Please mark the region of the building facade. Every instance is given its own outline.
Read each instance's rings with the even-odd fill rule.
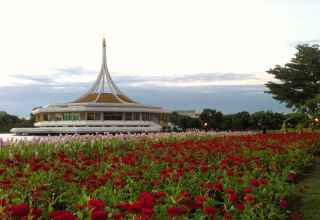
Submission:
[[[34,128],[14,128],[10,131],[17,134],[33,134],[88,133],[115,132],[157,132],[162,130],[162,128],[168,126],[169,118],[171,112],[160,107],[148,106],[142,104],[134,101],[123,93],[116,85],[112,79],[107,67],[106,50],[106,42],[103,38],[102,55],[102,66],[97,78],[90,89],[86,93],[75,100],[64,104],[53,104],[33,109],[32,113],[35,118]]]

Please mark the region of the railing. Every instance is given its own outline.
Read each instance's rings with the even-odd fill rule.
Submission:
[[[75,127],[73,126],[80,127],[99,126],[106,126],[110,127],[119,126],[152,126],[156,125],[161,126],[156,123],[152,121],[130,121],[118,120],[98,121],[85,120],[81,120],[79,121],[47,121],[37,122],[33,125],[36,127]]]

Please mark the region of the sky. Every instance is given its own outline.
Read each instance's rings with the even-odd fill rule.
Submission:
[[[320,20],[320,1],[312,0],[159,0],[103,0],[52,1],[46,0],[11,1],[0,0],[0,109],[21,116],[27,116],[33,107],[54,103],[61,103],[73,100],[86,91],[97,75],[101,64],[101,41],[104,36],[107,40],[107,52],[108,66],[114,80],[127,95],[145,104],[159,105],[173,110],[180,109],[191,109],[214,108],[227,113],[237,112],[244,110],[252,112],[261,110],[288,111],[285,106],[272,99],[271,95],[265,93],[264,83],[274,79],[265,71],[277,64],[282,65],[290,60],[295,52],[295,46],[300,43],[319,43],[320,29],[316,28]]]

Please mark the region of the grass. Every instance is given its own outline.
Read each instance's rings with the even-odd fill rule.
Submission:
[[[292,211],[299,211],[302,215],[304,220],[320,220],[320,157],[318,157],[315,164],[311,169],[306,171],[305,176],[302,181],[299,182],[295,190],[294,195],[295,195],[291,202],[292,206]]]

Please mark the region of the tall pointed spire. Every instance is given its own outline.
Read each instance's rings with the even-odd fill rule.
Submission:
[[[104,36],[103,39],[103,48],[106,48],[106,40]]]
[[[106,40],[107,39],[103,38],[102,45],[103,54],[102,58],[103,60],[102,61],[102,65],[106,65]]]
[[[102,64],[100,72],[97,77],[97,78],[89,91],[77,100],[76,101],[76,102],[85,98],[90,95],[94,97],[95,97],[94,100],[89,99],[94,102],[100,102],[102,96],[106,94],[112,95],[112,97],[121,103],[134,102],[125,96],[115,84],[112,79],[107,67],[106,46],[106,40],[107,39],[103,38],[102,43]]]

